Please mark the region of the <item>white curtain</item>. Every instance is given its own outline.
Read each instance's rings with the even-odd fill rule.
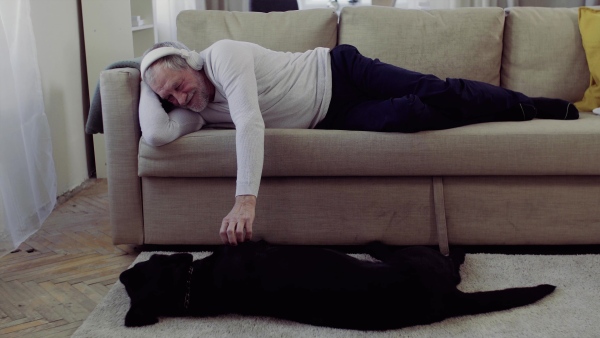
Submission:
[[[447,8],[470,7],[504,7],[525,6],[548,7],[568,7],[591,6],[600,5],[600,0],[517,0],[396,0],[396,7],[402,8],[423,9],[440,9]]]
[[[155,0],[155,26],[157,30],[157,36],[158,42],[171,41],[177,41],[176,26],[176,16],[183,10],[202,10],[206,9],[205,0]]]
[[[435,0],[415,1],[409,0],[406,2],[413,2],[411,3],[419,2],[420,8],[429,9],[442,9],[447,8],[470,7],[506,7],[509,5],[506,3],[512,0]]]
[[[238,11],[249,11],[249,0],[205,0],[206,5],[206,9],[213,10]],[[280,0],[273,0],[278,1]],[[299,0],[297,1],[303,1]]]
[[[179,13],[184,10],[204,10],[208,9],[215,10],[242,11],[249,11],[248,0],[154,0],[155,8],[155,25],[157,32],[157,42],[177,41],[176,24],[176,18]]]
[[[30,0],[0,0],[0,257],[15,249],[30,236],[36,232],[53,209],[56,202],[56,174],[53,160],[49,125],[45,114],[41,82],[38,64],[36,47],[30,13]]]
[[[600,5],[600,0],[395,0],[395,7],[406,9],[440,9],[464,7],[503,7],[526,6],[549,7],[566,7],[595,6]],[[298,0],[299,9],[320,8],[326,7],[330,0]],[[206,0],[209,2],[214,2],[218,1],[222,2],[225,0]],[[363,0],[363,3],[372,3],[373,0],[369,2]]]

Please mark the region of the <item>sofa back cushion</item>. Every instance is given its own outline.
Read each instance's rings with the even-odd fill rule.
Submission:
[[[178,39],[192,49],[199,51],[205,49],[218,40],[227,39],[252,42],[273,50],[282,51],[301,52],[318,47],[335,47],[337,40],[337,16],[332,9],[314,9],[310,10],[264,13],[252,12],[234,12],[211,10],[194,10],[182,11],[177,18],[177,33]]]
[[[341,14],[339,33],[339,44],[350,44],[356,46],[363,55],[415,71],[433,74],[441,78],[451,77],[471,79],[499,85],[502,50],[503,30],[505,16],[502,8],[463,8],[447,10],[413,10],[368,6],[366,7],[344,8]]]
[[[505,27],[504,40],[504,47],[501,76],[501,85],[506,88],[522,92],[530,96],[540,96],[561,98],[572,102],[579,101],[582,97],[589,83],[589,73],[578,24],[578,8],[570,8],[514,7],[508,10]]]

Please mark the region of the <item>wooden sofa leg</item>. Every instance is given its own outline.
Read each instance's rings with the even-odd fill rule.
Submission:
[[[443,177],[432,177],[433,188],[434,208],[436,218],[436,222],[438,238],[438,243],[441,253],[445,255],[449,255],[449,246],[447,228],[446,218],[444,197],[443,186]]]

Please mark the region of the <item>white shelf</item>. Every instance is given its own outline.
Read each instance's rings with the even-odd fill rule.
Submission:
[[[144,25],[135,27],[132,27],[132,31],[136,31],[148,29],[152,28],[155,26],[152,24],[148,24]]]

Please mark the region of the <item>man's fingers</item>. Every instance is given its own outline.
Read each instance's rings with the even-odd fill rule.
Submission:
[[[245,238],[246,240],[250,240],[252,239],[253,229],[253,221],[252,219],[247,222],[246,221],[245,232]]]
[[[250,224],[246,226],[246,238],[247,240],[251,240],[252,238],[252,233],[253,235],[252,229],[252,225]]]
[[[223,220],[221,226],[219,233],[221,239],[224,244],[226,244],[229,242],[227,234],[227,228],[229,223],[227,221]]]
[[[226,244],[236,245],[237,244],[235,231],[236,224],[237,223],[233,221],[229,221],[225,218],[222,222],[219,234],[223,243]]]
[[[236,236],[237,242],[244,242],[244,223],[241,221],[237,223],[237,226],[235,230],[235,234]]]
[[[227,234],[228,240],[230,245],[237,245],[235,230],[237,222],[233,221],[230,221],[227,228]]]
[[[227,216],[223,219],[219,234],[222,241],[226,244],[236,245],[252,238],[252,225],[255,215],[255,196],[241,195],[236,197],[236,202],[233,208]]]

